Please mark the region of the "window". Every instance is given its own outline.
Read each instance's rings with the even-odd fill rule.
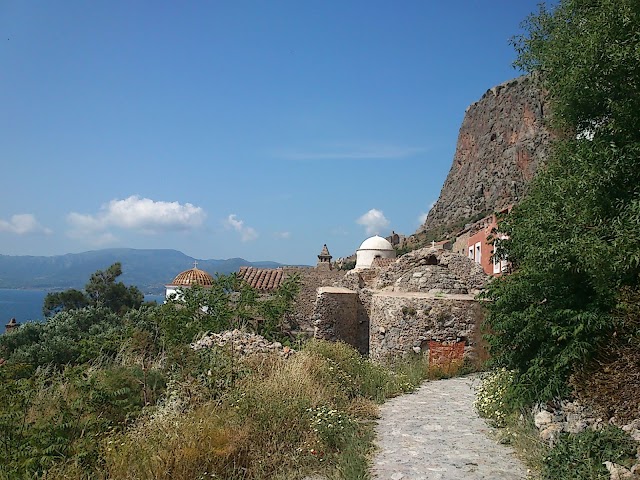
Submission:
[[[495,256],[496,249],[495,248],[495,242],[494,244],[494,256],[492,256],[493,269],[493,273],[496,274],[501,273],[501,263]]]
[[[498,274],[507,271],[508,267],[508,260],[504,259],[499,261],[495,256],[492,258],[493,268],[493,273]],[[507,238],[506,236],[502,235],[494,241],[494,256],[497,249],[497,247],[500,241]]]
[[[474,250],[473,246],[469,246],[468,249],[468,258],[471,258],[469,259],[474,260]]]
[[[481,246],[482,246],[481,242],[477,242],[475,245],[475,259],[476,263],[481,263]]]

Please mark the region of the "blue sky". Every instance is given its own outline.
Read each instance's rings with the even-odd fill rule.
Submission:
[[[198,258],[232,258],[314,264],[324,242],[335,257],[351,254],[370,233],[413,233],[439,194],[453,159],[458,132],[466,107],[479,99],[486,90],[520,74],[510,66],[516,56],[508,40],[520,31],[520,22],[537,7],[538,0],[452,1],[251,1],[163,2],[97,1],[31,2],[5,0],[0,3],[0,157],[3,181],[0,190],[0,253],[12,255],[55,255],[110,247],[173,248]]]

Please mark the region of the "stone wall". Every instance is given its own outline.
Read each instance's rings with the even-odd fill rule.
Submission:
[[[299,267],[284,267],[283,270],[288,275],[299,274],[301,281],[300,291],[295,301],[293,319],[297,326],[296,330],[309,336],[313,335],[314,329],[313,323],[314,313],[314,306],[316,301],[317,289],[323,286],[332,286],[344,276],[345,271]]]
[[[371,299],[370,319],[369,356],[376,361],[391,357],[403,356],[413,352],[417,353],[427,348],[429,340],[442,341],[467,341],[465,353],[472,356],[474,332],[483,315],[482,306],[470,295],[459,295],[449,294],[437,295],[425,293],[405,292],[376,292]]]
[[[389,290],[393,291],[459,294],[475,293],[483,288],[488,278],[482,267],[466,257],[449,251],[433,249],[429,247],[407,253],[386,269],[382,270],[378,276],[374,286],[377,290]]]
[[[317,295],[314,318],[314,337],[330,341],[342,341],[355,347],[362,353],[366,353],[368,349],[369,324],[368,320],[363,321],[362,310],[362,305],[356,292],[342,287],[319,287]]]

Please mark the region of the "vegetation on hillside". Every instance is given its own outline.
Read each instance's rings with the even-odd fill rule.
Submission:
[[[419,362],[397,367],[395,371],[371,363],[346,344],[311,341],[303,346],[286,334],[286,320],[299,286],[299,278],[291,277],[269,297],[261,297],[234,276],[219,276],[211,289],[191,288],[181,292],[181,298],[162,305],[147,304],[115,312],[104,303],[62,310],[42,323],[25,324],[0,338],[0,425],[0,479],[40,478],[53,479],[250,479],[295,478],[319,472],[330,478],[354,479],[367,477],[367,455],[372,447],[374,406],[389,396],[412,390],[426,375],[425,366]],[[218,332],[234,328],[242,328],[295,347],[298,351],[287,358],[273,353],[241,358],[232,346],[193,350],[189,344],[205,332]],[[99,271],[90,284],[103,276]],[[105,285],[113,285],[113,275]]]
[[[553,11],[542,9],[526,21],[528,33],[514,41],[519,54],[518,66],[536,73],[551,101],[553,126],[557,136],[547,168],[536,177],[528,195],[500,225],[510,239],[502,242],[499,255],[512,261],[514,274],[493,282],[487,296],[491,300],[487,324],[492,355],[498,364],[516,371],[515,391],[524,404],[569,394],[569,378],[577,369],[592,361],[614,343],[631,343],[638,338],[637,320],[621,313],[631,303],[637,303],[640,274],[640,87],[640,4],[634,0],[601,0],[593,2],[562,0]]]
[[[500,243],[497,255],[512,262],[513,274],[493,281],[485,295],[489,312],[485,326],[494,363],[509,380],[493,386],[479,405],[479,410],[498,423],[521,427],[518,408],[577,395],[608,417],[615,414],[619,422],[640,417],[640,228],[640,11],[637,0],[562,0],[550,11],[543,6],[525,21],[526,33],[513,41],[519,54],[517,65],[534,75],[548,93],[552,109],[551,125],[556,135],[548,165],[536,177],[526,198],[501,222],[500,229],[510,237]],[[624,463],[634,456],[637,445],[619,429],[613,427],[574,435],[562,434],[551,451],[534,447],[547,459],[539,464],[543,479],[610,478],[602,460]]]

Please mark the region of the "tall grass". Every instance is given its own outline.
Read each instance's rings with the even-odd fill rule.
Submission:
[[[233,388],[218,402],[210,402],[186,412],[157,412],[139,421],[136,427],[118,437],[111,438],[104,445],[107,477],[111,479],[132,479],[221,478],[234,479],[301,478],[306,475],[320,472],[331,478],[367,478],[367,456],[372,447],[373,427],[371,420],[378,413],[374,402],[382,402],[386,396],[394,395],[414,388],[404,373],[400,374],[368,361],[346,344],[312,341],[305,349],[286,360],[276,356],[256,356],[244,361],[243,367],[251,372],[236,382]]]
[[[207,381],[168,381],[162,400],[154,406],[147,406],[135,422],[125,430],[103,432],[92,439],[99,457],[90,468],[75,460],[57,462],[42,477],[52,479],[167,480],[186,479],[293,479],[318,474],[330,479],[369,479],[368,462],[373,448],[374,420],[378,414],[377,405],[389,397],[414,390],[429,374],[425,359],[417,358],[385,366],[372,363],[346,344],[310,340],[303,349],[287,359],[274,355],[255,356],[238,361],[242,372],[218,395],[200,395],[195,389],[218,384],[217,375],[229,382],[227,369],[206,370]],[[198,376],[204,375],[200,367]]]

